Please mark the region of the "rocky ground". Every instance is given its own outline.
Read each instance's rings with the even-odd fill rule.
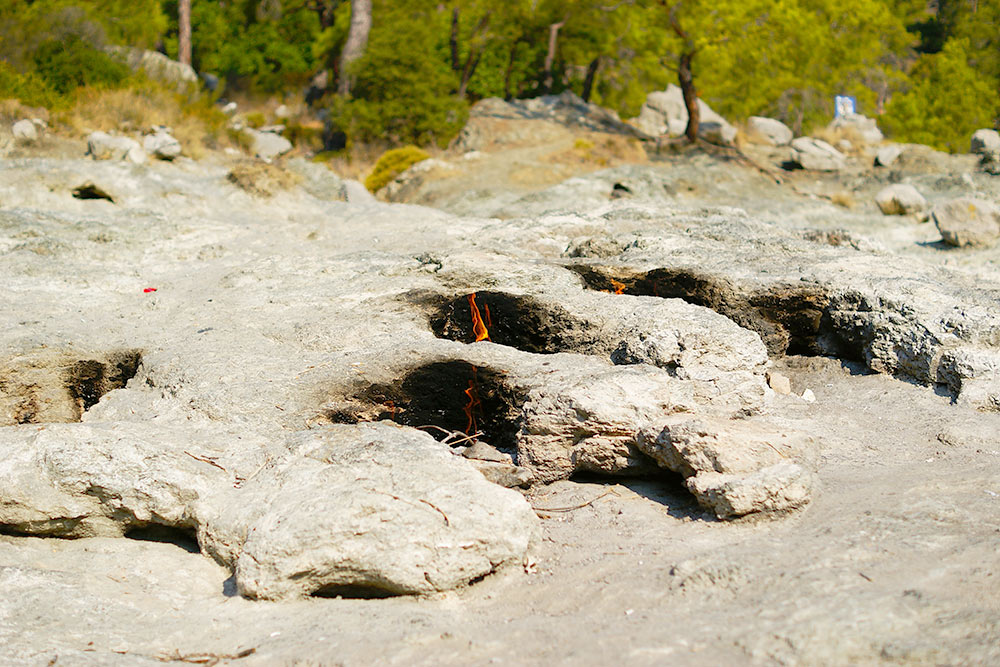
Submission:
[[[997,202],[1000,184],[973,156],[950,156],[908,145],[891,167],[872,167],[873,147],[858,147],[838,172],[787,171],[788,147],[657,146],[605,118],[548,117],[539,108],[515,111],[494,105],[475,118],[452,151],[403,175],[375,200],[320,166],[295,158],[269,166],[221,157],[204,161],[93,161],[69,141],[7,146],[0,167],[0,275],[4,275],[0,374],[0,661],[13,664],[608,664],[989,664],[1000,661],[1000,311],[999,247],[950,247],[927,210],[962,196]],[[882,215],[874,196],[892,182],[914,185],[928,202],[912,215]]]

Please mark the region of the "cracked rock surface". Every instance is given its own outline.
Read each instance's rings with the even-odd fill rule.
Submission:
[[[870,196],[889,176],[865,176],[852,156],[825,184],[855,188],[868,210],[842,211],[717,156],[694,155],[673,173],[654,163],[575,175],[571,182],[495,194],[487,181],[461,213],[344,196],[338,180],[257,199],[227,181],[227,165],[20,157],[0,160],[0,274],[5,275],[0,323],[0,520],[0,661],[23,663],[159,664],[168,659],[280,664],[311,656],[353,664],[604,663],[624,655],[634,664],[764,662],[788,663],[992,661],[996,656],[995,571],[996,413],[1000,400],[1000,285],[995,248],[946,249],[930,223],[884,219]],[[908,147],[893,165],[935,205],[969,183],[987,192],[983,175],[942,177],[935,170],[941,157]],[[115,200],[73,198],[72,190],[90,181]],[[789,378],[789,394],[775,395],[765,380],[772,370]],[[664,608],[691,620],[684,629],[664,629]],[[491,337],[478,341],[472,302]],[[439,184],[433,198],[449,210],[449,187]],[[552,640],[574,629],[579,648]],[[471,167],[438,176],[459,184]],[[431,186],[416,183],[410,196],[419,201]]]

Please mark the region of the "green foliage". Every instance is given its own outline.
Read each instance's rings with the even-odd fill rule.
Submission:
[[[30,71],[20,72],[6,62],[0,61],[0,99],[18,99],[23,105],[50,108],[60,108],[66,105],[67,100],[54,91],[44,79]]]
[[[382,154],[376,163],[372,171],[365,181],[365,188],[374,193],[381,189],[414,164],[430,158],[429,154],[416,146],[408,145],[403,147],[389,150]]]
[[[442,47],[439,39],[448,33],[435,34],[432,22],[412,19],[414,15],[405,10],[388,8],[375,18],[397,19],[392,30],[373,31],[365,55],[351,66],[354,78],[351,100],[335,100],[331,110],[331,118],[355,141],[446,145],[464,125],[468,112],[468,103],[453,96],[458,86],[457,77],[443,57],[433,58],[427,51]],[[427,16],[418,12],[415,19]]]
[[[981,77],[968,63],[969,40],[965,39],[952,39],[947,42],[940,53],[923,55],[910,74],[911,86],[907,91],[893,97],[882,120],[884,127],[895,140],[929,145],[939,149],[954,152],[967,152],[969,138],[976,129],[991,126],[998,111],[996,95],[992,85]]]
[[[33,60],[37,72],[57,94],[66,95],[83,86],[110,88],[120,87],[132,74],[131,70],[125,65],[113,59],[104,52],[92,47],[75,35],[63,41],[50,40],[42,43],[35,52]]]

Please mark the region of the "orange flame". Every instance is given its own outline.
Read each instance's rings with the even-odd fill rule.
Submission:
[[[473,324],[473,331],[476,337],[475,342],[486,340],[490,340],[487,327],[484,323],[475,300],[477,295],[473,293],[467,296],[470,307]],[[484,305],[488,318],[489,314],[488,307]]]
[[[463,407],[467,420],[467,425],[464,432],[468,435],[473,435],[477,432],[475,412],[478,408],[481,412],[481,403],[478,395],[478,391],[474,376],[469,381],[469,387],[464,392],[470,401]]]
[[[626,287],[624,284],[612,278],[609,278],[611,285],[614,289],[614,294],[623,294]]]

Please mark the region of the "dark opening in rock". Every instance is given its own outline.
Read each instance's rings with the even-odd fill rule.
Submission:
[[[82,360],[75,363],[67,369],[65,381],[70,394],[82,404],[83,411],[87,410],[97,403],[103,395],[114,389],[124,388],[129,380],[134,377],[141,361],[141,354],[137,351],[132,350],[113,353],[104,361],[92,360]]]
[[[77,354],[45,349],[0,362],[0,426],[18,424],[71,422],[80,420],[84,412],[94,406],[105,393],[122,387],[136,374],[142,358],[140,350],[122,350],[80,358]]]
[[[125,533],[125,538],[143,541],[173,544],[191,553],[200,553],[200,549],[194,529],[185,527],[176,527],[157,524],[150,524],[142,526],[138,526],[128,529]]]
[[[498,448],[513,451],[519,427],[520,407],[525,399],[523,391],[507,383],[503,374],[488,368],[478,368],[466,361],[434,362],[414,369],[397,383],[374,386],[345,400],[341,405],[327,412],[326,416],[335,423],[356,423],[365,421],[390,420],[424,430],[437,439],[452,442],[463,434],[482,433],[478,438]]]
[[[691,270],[662,268],[642,273],[629,273],[591,266],[570,266],[569,268],[579,274],[590,289],[623,294],[682,299],[689,303],[709,308],[731,319],[741,326],[759,333],[771,356],[787,355],[828,356],[854,360],[864,358],[857,346],[850,345],[835,331],[828,313],[829,297],[821,288],[809,286],[779,285],[754,290],[742,288],[725,279],[701,274]]]
[[[103,189],[91,182],[88,182],[73,189],[72,194],[74,198],[87,200],[88,199],[103,199],[114,203],[114,198]]]
[[[396,596],[402,594],[394,592],[372,585],[331,585],[320,589],[310,594],[314,597],[327,598],[358,599],[381,599]]]
[[[441,305],[430,319],[431,329],[437,337],[468,343],[477,341],[477,317],[488,334],[490,342],[513,347],[522,351],[536,353],[552,353],[579,350],[594,342],[586,324],[557,305],[541,303],[531,297],[498,292],[484,291],[461,296]]]

